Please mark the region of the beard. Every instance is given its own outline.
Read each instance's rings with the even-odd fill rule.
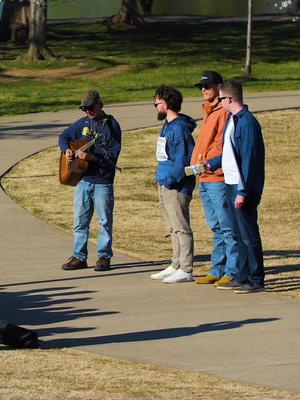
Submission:
[[[160,122],[161,121],[165,119],[166,119],[167,115],[168,114],[164,112],[160,112],[157,114],[157,118]]]

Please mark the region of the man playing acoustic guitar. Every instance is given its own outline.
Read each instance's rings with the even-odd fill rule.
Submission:
[[[112,232],[114,201],[113,185],[117,161],[121,148],[121,129],[114,117],[103,112],[103,104],[98,92],[94,90],[89,90],[84,95],[79,107],[86,115],[72,124],[59,136],[59,146],[67,161],[72,161],[75,157],[88,163],[87,168],[79,175],[79,179],[74,192],[74,199],[73,254],[62,267],[65,270],[73,270],[87,268],[89,226],[95,209],[95,213],[100,226],[97,247],[98,259],[95,266],[95,271],[110,270],[110,262],[112,255]],[[95,143],[86,151],[74,150],[74,146],[77,142],[82,144],[84,140],[89,143],[92,139]]]

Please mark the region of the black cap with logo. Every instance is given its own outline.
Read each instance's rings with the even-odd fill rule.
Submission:
[[[194,85],[195,87],[199,87],[200,89],[204,86],[209,85],[217,85],[223,83],[223,79],[221,75],[218,73],[214,71],[204,71],[201,76],[200,78],[200,82]]]

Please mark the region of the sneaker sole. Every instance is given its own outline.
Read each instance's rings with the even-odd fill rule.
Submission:
[[[151,276],[149,277],[153,280],[162,280],[166,278],[166,276],[164,277],[155,277]]]
[[[220,290],[238,290],[238,289],[237,285],[236,287],[225,287],[220,285],[215,287]]]
[[[109,268],[94,268],[94,271],[98,272],[96,271],[100,272],[107,271],[111,270],[110,266]]]
[[[177,280],[172,282],[164,281],[163,279],[163,283],[168,284],[178,283],[193,282],[193,279],[189,280]]]
[[[214,286],[217,287],[224,284],[225,283],[229,283],[227,282],[220,283],[216,282],[215,281]]]
[[[258,288],[260,289],[246,290],[237,290],[239,289],[234,290],[234,293],[239,294],[245,294],[254,293],[261,292],[265,291],[265,288]]]
[[[172,275],[174,272],[172,272],[163,276],[155,277],[155,274],[151,275],[150,278],[154,280],[162,280]]]
[[[88,266],[76,267],[68,267],[62,266],[61,268],[64,270],[68,270],[66,271],[70,270],[68,271],[75,270],[84,269],[88,268]]]

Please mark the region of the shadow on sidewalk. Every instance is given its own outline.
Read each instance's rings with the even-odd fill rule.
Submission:
[[[75,287],[66,287],[52,287],[35,289],[26,291],[12,292],[5,292],[2,286],[0,289],[0,302],[1,306],[0,319],[7,320],[17,325],[27,325],[36,326],[56,324],[62,322],[75,320],[79,318],[100,317],[119,313],[119,311],[109,310],[111,311],[100,311],[94,308],[79,307],[78,304],[92,299],[91,294],[95,292],[91,290],[79,290]],[[47,329],[49,335],[60,333],[67,333],[92,330],[96,327],[72,328],[74,327],[52,327]],[[39,336],[41,331],[38,329]]]
[[[295,297],[299,297],[300,285],[300,264],[298,263],[294,264],[293,261],[300,261],[300,250],[266,250],[264,254],[265,263],[268,264],[268,260],[269,261],[275,260],[278,265],[265,265],[265,272],[266,276],[265,280],[266,290],[276,293],[291,292],[295,292]]]
[[[134,274],[141,274],[155,272],[160,270],[162,265],[167,264],[171,260],[163,260],[158,262],[152,261],[147,262],[141,261],[135,262],[121,263],[112,265],[111,270],[107,271],[91,272],[94,275],[86,275],[86,273],[94,268],[94,265],[90,265],[87,269],[78,270],[74,271],[65,271],[66,277],[64,278],[47,279],[43,280],[26,281],[14,283],[1,283],[0,290],[7,287],[13,287],[29,285],[41,284],[45,284],[57,282],[64,282],[80,280],[89,279],[102,279],[117,276],[129,275]],[[118,272],[123,270],[130,269],[129,271],[123,272]],[[159,266],[159,268],[150,268],[155,266]],[[78,275],[83,272],[85,275]]]
[[[95,337],[83,338],[61,339],[48,340],[46,344],[46,348],[65,347],[90,346],[95,345],[118,343],[149,341],[171,339],[183,337],[209,332],[218,331],[241,328],[245,325],[251,324],[271,322],[280,320],[280,318],[261,318],[249,319],[238,321],[222,321],[194,326],[170,328],[164,329],[144,331],[135,332],[131,332],[120,334]],[[49,333],[47,329],[40,332],[43,334],[48,335]]]

